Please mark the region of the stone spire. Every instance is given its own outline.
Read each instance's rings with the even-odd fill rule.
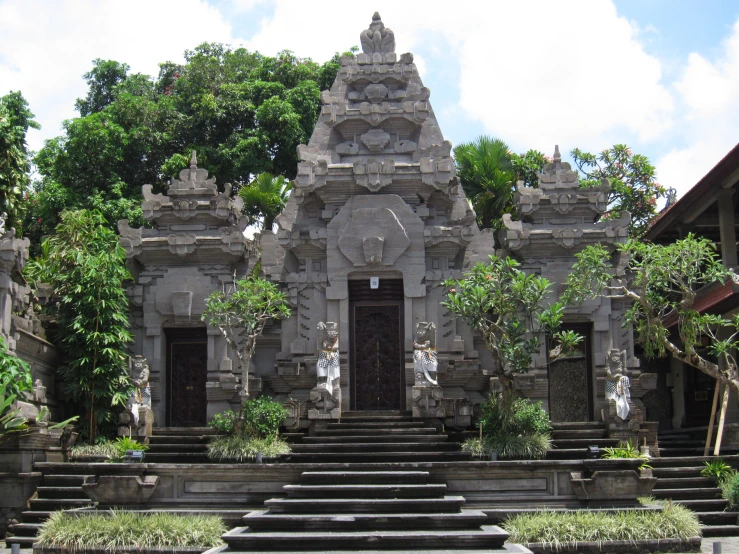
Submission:
[[[381,20],[379,13],[375,12],[372,19],[372,22],[367,30],[360,32],[360,40],[364,54],[376,54],[374,53],[385,54],[395,52],[395,42],[393,30],[385,27]]]

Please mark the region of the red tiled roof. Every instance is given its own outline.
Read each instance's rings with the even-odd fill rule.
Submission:
[[[731,305],[739,303],[739,292],[734,290],[734,285],[733,281],[729,280],[725,284],[716,286],[708,286],[698,291],[697,297],[693,306],[699,313],[708,312],[720,313],[727,310],[717,308],[726,301],[732,299]],[[669,328],[677,323],[677,317],[674,313],[667,317],[664,322],[665,326]]]

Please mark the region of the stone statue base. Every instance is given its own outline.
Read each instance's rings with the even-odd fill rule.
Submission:
[[[440,386],[427,385],[429,386],[412,386],[412,402],[413,400],[412,412],[414,418],[444,418],[445,412],[442,403],[443,391]]]
[[[154,417],[151,407],[141,405],[138,408],[138,425],[135,425],[133,415],[127,411],[119,415],[119,420],[118,436],[129,436],[134,439],[146,444],[153,433]]]
[[[340,387],[336,386],[330,392],[326,387],[318,385],[311,390],[309,394],[308,415],[308,420],[339,420],[341,416],[341,391]]]

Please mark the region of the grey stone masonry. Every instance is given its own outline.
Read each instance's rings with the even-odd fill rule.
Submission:
[[[243,234],[245,224],[241,216],[244,201],[231,195],[232,187],[227,183],[221,191],[205,169],[198,168],[196,155],[193,151],[190,167],[181,171],[178,178],[173,178],[166,194],[153,194],[151,185],[144,185],[142,208],[145,218],[152,223],[152,228],[131,228],[126,220],[119,221],[120,243],[126,250],[129,266],[136,281],[127,289],[132,305],[132,325],[135,338],[134,354],[144,355],[150,365],[150,384],[155,421],[164,425],[166,404],[166,329],[206,327],[201,319],[207,295],[232,282],[235,274],[239,279],[248,273],[257,259],[256,245]],[[232,363],[225,341],[216,328],[207,328],[207,381],[206,385],[208,417],[238,405],[238,364]]]
[[[430,91],[422,83],[411,53],[396,54],[394,35],[376,15],[369,29],[361,33],[362,53],[340,57],[340,70],[331,89],[321,93],[321,112],[308,145],[298,146],[300,161],[291,197],[282,215],[277,218],[278,231],[261,233],[262,267],[267,277],[286,286],[293,311],[290,319],[283,321],[275,369],[266,355],[255,362],[268,390],[290,407],[292,427],[306,426],[311,403],[309,393],[315,382],[317,323],[330,320],[339,324],[342,398],[346,408],[351,404],[351,385],[348,367],[351,336],[349,306],[349,282],[354,280],[401,279],[404,298],[403,345],[405,372],[404,409],[411,409],[413,402],[413,339],[417,322],[433,322],[438,328],[438,382],[443,391],[438,410],[447,425],[469,425],[472,405],[481,401],[489,384],[472,333],[439,304],[444,299],[443,280],[460,277],[471,256],[483,257],[493,251],[492,236],[478,231],[473,213],[456,176],[450,142],[444,139],[429,101]]]

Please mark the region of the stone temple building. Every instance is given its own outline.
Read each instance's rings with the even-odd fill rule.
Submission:
[[[166,195],[153,195],[145,185],[143,209],[154,229],[131,229],[124,220],[119,228],[137,282],[129,289],[134,306],[135,354],[143,354],[150,362],[154,412],[159,425],[202,425],[214,414],[238,403],[238,371],[219,332],[200,322],[205,298],[210,292],[251,270],[260,254],[263,276],[279,284],[289,296],[293,316],[270,325],[258,344],[250,390],[280,399],[290,409],[289,427],[307,427],[312,420],[335,419],[342,410],[412,410],[415,416],[436,419],[448,426],[465,427],[472,422],[476,408],[495,386],[491,357],[479,337],[442,306],[445,279],[462,277],[465,270],[496,252],[493,232],[481,232],[455,173],[451,142],[445,140],[411,53],[396,53],[394,35],[375,14],[368,29],[360,34],[363,53],[341,57],[340,70],[330,90],[322,92],[320,114],[309,143],[298,148],[300,160],[292,194],[274,232],[266,230],[252,242],[241,235],[240,200],[231,198],[229,184],[222,191],[195,161],[174,180]],[[606,208],[607,184],[595,189],[578,189],[576,173],[557,154],[541,175],[539,189],[523,189],[517,196],[519,222],[507,218],[497,254],[517,256],[525,268],[562,284],[578,250],[596,242],[613,245],[625,240],[627,220],[597,221]],[[625,352],[625,363],[632,371],[632,401],[638,412],[642,388],[630,332],[619,325],[625,306],[600,298],[568,312],[568,324],[587,335],[581,355],[569,361],[550,378],[542,354],[531,371],[515,382],[521,392],[555,410],[557,420],[600,420],[603,414],[606,353],[610,348]],[[418,385],[413,368],[413,346],[417,323],[433,322],[438,360],[438,386]],[[337,333],[340,377],[333,387],[317,388],[318,351],[325,322]]]

